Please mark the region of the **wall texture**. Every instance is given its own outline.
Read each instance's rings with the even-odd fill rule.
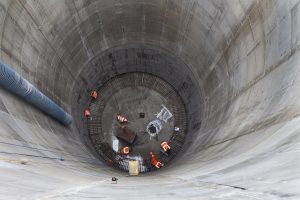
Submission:
[[[63,126],[8,92],[0,88],[0,199],[70,199],[99,198],[118,199],[126,197],[134,199],[141,198],[206,199],[299,199],[300,174],[299,149],[300,135],[300,101],[298,93],[300,88],[299,55],[300,29],[300,5],[298,0],[135,0],[51,0],[44,1],[25,0],[0,0],[0,58],[71,114],[76,122],[70,127]],[[115,75],[131,71],[142,71],[152,73],[165,79],[178,90],[187,106],[190,132],[184,152],[168,167],[141,177],[128,177],[124,174],[109,168],[98,159],[85,136],[85,122],[81,115],[89,90]],[[118,176],[118,185],[111,185],[111,176]]]

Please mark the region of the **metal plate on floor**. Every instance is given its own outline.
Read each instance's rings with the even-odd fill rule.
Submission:
[[[117,138],[118,138],[122,140],[129,143],[129,144],[133,144],[134,141],[136,137],[136,133],[131,130],[127,128],[119,128],[117,132]]]

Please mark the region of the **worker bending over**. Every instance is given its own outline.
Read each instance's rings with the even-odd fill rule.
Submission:
[[[162,141],[160,144],[161,147],[164,153],[169,154],[171,149],[169,145],[166,141]]]
[[[153,151],[150,151],[151,159],[151,163],[154,167],[158,169],[161,168],[162,164],[162,163],[159,162],[156,158],[156,156],[151,152]]]
[[[120,154],[125,155],[129,154],[130,150],[129,147],[126,146],[126,147],[121,148],[120,150]]]
[[[90,94],[90,96],[94,99],[98,98],[97,97],[97,92],[96,91],[92,91]]]

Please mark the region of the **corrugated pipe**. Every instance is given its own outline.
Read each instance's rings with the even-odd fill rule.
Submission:
[[[0,86],[12,93],[13,93],[20,97],[32,105],[36,107],[42,111],[60,122],[65,125],[70,125],[72,122],[72,117],[60,107],[31,84],[27,80],[22,77],[15,71],[7,65],[0,61]]]

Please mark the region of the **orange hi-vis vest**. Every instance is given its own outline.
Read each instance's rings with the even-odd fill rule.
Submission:
[[[122,149],[121,147],[120,153],[125,155],[128,154],[129,154],[129,147],[123,147]]]
[[[161,167],[161,163],[157,160],[154,154],[151,154],[151,164],[158,169]]]
[[[92,91],[90,94],[91,97],[95,99],[97,98],[97,92],[96,91]]]
[[[128,122],[127,118],[124,117],[120,115],[117,115],[117,120],[121,123]]]
[[[84,116],[86,117],[90,116],[91,113],[90,112],[87,108],[85,111],[84,109]]]
[[[167,142],[163,141],[162,143],[161,141],[161,147],[165,152],[171,149]]]

